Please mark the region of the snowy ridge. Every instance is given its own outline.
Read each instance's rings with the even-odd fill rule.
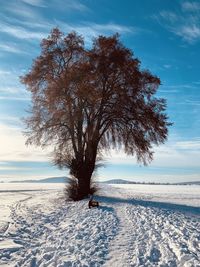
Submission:
[[[0,223],[0,266],[33,267],[55,266],[60,267],[111,267],[155,266],[166,267],[200,267],[200,208],[181,204],[154,201],[143,195],[131,193],[132,191],[105,185],[96,198],[100,203],[100,208],[88,209],[88,200],[76,202],[65,202],[62,190],[29,192],[19,192],[20,196],[16,202],[10,206],[11,212],[9,222]]]

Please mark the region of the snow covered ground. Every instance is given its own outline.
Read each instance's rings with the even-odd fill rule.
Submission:
[[[76,202],[65,202],[63,195],[63,184],[0,184],[0,266],[33,267],[39,266],[78,267],[96,267],[100,266],[109,267],[151,266],[172,267],[178,266],[183,267],[200,267],[200,186],[121,185],[101,185],[101,189],[96,197],[100,202],[100,208],[88,209],[88,200]]]

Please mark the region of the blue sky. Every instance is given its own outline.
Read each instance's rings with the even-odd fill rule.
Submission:
[[[133,157],[127,157],[121,152],[111,151],[110,155],[105,155],[105,167],[99,170],[98,175],[99,179],[123,178],[138,181],[151,181],[170,182],[200,180],[200,72],[199,68],[200,50],[200,1],[156,0],[125,1],[113,0],[87,0],[83,1],[73,0],[12,0],[8,1],[0,0],[0,149],[0,180],[27,179],[66,175],[66,170],[61,171],[51,165],[49,154],[52,148],[44,151],[36,147],[28,147],[24,145],[25,139],[22,133],[24,126],[20,118],[26,116],[26,111],[31,103],[29,95],[19,81],[19,76],[27,72],[31,65],[33,60],[40,52],[40,40],[47,36],[52,28],[58,26],[65,34],[73,30],[83,35],[87,46],[91,45],[92,38],[99,35],[109,35],[118,32],[123,43],[134,51],[135,56],[140,59],[142,68],[147,68],[154,74],[160,77],[162,84],[158,91],[158,95],[167,99],[168,106],[167,112],[173,125],[170,129],[168,141],[164,145],[154,148],[155,153],[153,162],[147,167],[138,164]]]

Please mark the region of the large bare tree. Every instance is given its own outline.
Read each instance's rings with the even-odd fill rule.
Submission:
[[[91,179],[97,159],[103,149],[118,148],[124,149],[127,154],[136,155],[137,159],[145,164],[152,160],[152,145],[162,143],[166,140],[168,132],[167,128],[170,124],[165,113],[166,103],[164,99],[154,97],[161,80],[146,70],[140,70],[140,61],[134,57],[132,51],[128,49],[120,42],[117,34],[110,37],[100,36],[94,40],[91,49],[85,48],[83,38],[74,32],[65,35],[56,28],[51,31],[47,39],[43,39],[41,43],[41,55],[35,59],[29,72],[21,79],[32,95],[32,104],[31,115],[26,120],[27,130],[27,144],[35,144],[39,146],[54,145],[54,162],[61,167],[68,167],[72,176],[77,180],[77,195],[73,197],[80,200],[91,192]]]

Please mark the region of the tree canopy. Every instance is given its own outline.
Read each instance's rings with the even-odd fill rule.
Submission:
[[[145,164],[152,160],[152,145],[158,145],[164,142],[167,138],[169,122],[166,113],[166,100],[155,96],[157,90],[160,84],[160,79],[152,74],[147,70],[141,70],[139,60],[133,56],[133,52],[121,43],[117,34],[109,37],[101,36],[97,37],[90,48],[85,47],[83,38],[73,31],[66,36],[56,27],[48,37],[41,42],[41,55],[35,59],[29,72],[20,79],[26,85],[32,96],[32,102],[31,115],[26,119],[27,131],[27,144],[35,144],[39,146],[54,145],[54,162],[61,167],[68,167],[73,177],[77,179],[78,194],[80,199],[87,195],[90,191],[91,178],[94,170],[97,158],[104,149],[117,148],[123,149],[127,155],[135,155],[139,161]]]

